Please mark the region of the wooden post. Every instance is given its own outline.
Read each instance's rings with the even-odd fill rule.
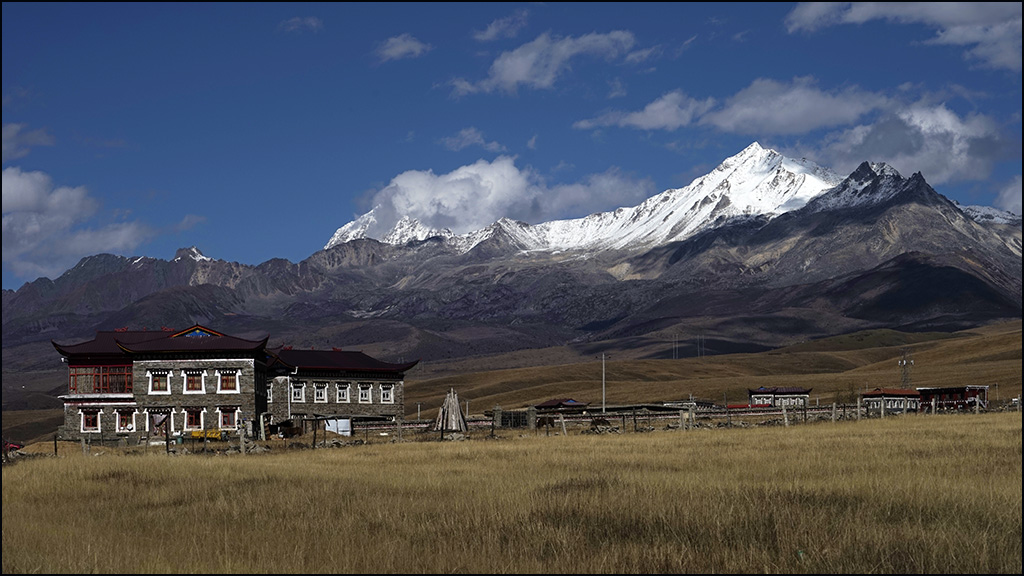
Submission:
[[[680,409],[679,414],[679,426],[680,430],[685,430],[686,422],[685,424],[684,411]]]
[[[937,398],[933,396],[931,400],[931,412],[933,415],[937,413]]]
[[[859,397],[857,398],[856,409],[856,420],[859,421],[861,417],[861,398]]]
[[[319,429],[318,420],[314,419],[312,422],[313,431],[313,435],[311,448],[316,449],[316,442],[318,427]]]
[[[788,427],[789,423],[788,416],[785,403],[782,406],[782,412],[784,423],[784,427]]]
[[[560,420],[563,436],[567,436],[566,424],[565,423],[564,414],[559,414],[560,418]]]
[[[54,456],[58,456],[58,437],[55,433],[54,438]]]
[[[692,430],[695,426],[695,421],[694,406],[692,405],[690,406],[689,407],[689,426]]]
[[[831,416],[832,422],[835,422],[837,418],[837,406],[835,402],[833,402],[832,405],[832,414]]]

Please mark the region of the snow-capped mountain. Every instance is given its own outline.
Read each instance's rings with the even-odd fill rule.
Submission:
[[[633,207],[625,207],[576,219],[551,221],[533,225],[502,218],[487,228],[456,236],[449,230],[432,230],[407,216],[402,218],[387,235],[376,239],[389,244],[398,244],[434,237],[442,238],[458,251],[465,252],[500,230],[521,250],[542,250],[555,251],[617,249],[638,250],[684,239],[737,217],[750,216],[774,216],[803,206],[810,200],[841,182],[842,178],[831,170],[804,159],[790,159],[755,142],[738,154],[726,160],[710,173],[692,182],[689,186],[660,193]],[[377,223],[376,208],[338,229],[326,245],[325,249],[353,240],[370,237],[367,233]]]
[[[369,347],[392,357],[446,359],[503,354],[528,348],[606,345],[622,350],[657,350],[671,331],[714,331],[717,352],[759,349],[862,329],[957,330],[1021,316],[1021,228],[1003,213],[959,207],[930,187],[919,172],[906,179],[886,164],[864,162],[844,179],[812,163],[789,159],[754,144],[686,187],[665,191],[636,206],[576,219],[530,224],[505,218],[465,235],[433,230],[408,217],[387,228],[377,221],[388,211],[370,211],[339,230],[328,247],[297,263],[275,258],[254,266],[207,257],[193,247],[180,250],[171,261],[94,254],[55,280],[43,278],[3,295],[4,355],[18,355],[48,338],[89,338],[96,330],[128,326],[189,326],[197,322],[247,334],[271,326],[288,341],[316,347],[332,342]],[[391,229],[376,241],[360,241],[370,230]],[[36,367],[50,361],[42,357],[27,364]]]
[[[968,206],[957,205],[968,217],[979,223],[1006,224],[1021,224],[1022,216],[1005,210],[1001,210],[993,207],[972,205]]]
[[[905,180],[898,171],[884,163],[863,162],[856,170],[834,187],[824,192],[807,203],[808,210],[817,212],[845,208],[850,208],[883,202],[895,196],[902,190]]]

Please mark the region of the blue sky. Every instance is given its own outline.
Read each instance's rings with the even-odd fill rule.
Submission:
[[[171,259],[178,248],[196,245],[209,257],[252,264],[280,257],[296,263],[324,247],[336,229],[379,204],[462,234],[506,216],[534,223],[630,206],[667,189],[685,186],[753,142],[848,173],[864,160],[888,162],[906,176],[920,171],[935,189],[964,205],[987,205],[1021,213],[1021,3],[636,3],[100,4],[3,3],[3,288],[14,289],[41,276],[55,278],[86,255],[103,253]]]

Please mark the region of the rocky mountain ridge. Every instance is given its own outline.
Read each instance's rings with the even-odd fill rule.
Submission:
[[[753,145],[686,188],[670,190],[634,207],[572,221],[532,225],[502,218],[486,229],[461,235],[424,233],[410,218],[404,224],[410,232],[379,240],[362,236],[338,242],[298,263],[277,259],[251,266],[207,257],[194,247],[182,250],[171,260],[91,255],[56,280],[42,278],[3,294],[3,349],[35,350],[45,357],[49,342],[91,337],[95,330],[205,324],[243,336],[271,336],[275,344],[356,347],[390,361],[420,357],[426,363],[558,345],[654,356],[649,345],[674,332],[712,333],[708,353],[769,348],[796,341],[873,327],[947,331],[1021,315],[1021,225],[972,220],[964,210],[933,190],[919,173],[906,178],[884,164],[865,162],[844,179],[806,161],[794,162]],[[5,373],[22,365],[5,362]]]

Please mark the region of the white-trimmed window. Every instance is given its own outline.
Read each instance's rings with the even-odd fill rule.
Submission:
[[[203,408],[190,407],[184,409],[185,415],[185,425],[184,430],[200,430],[204,429],[203,422],[205,409]]]
[[[135,431],[135,412],[132,410],[117,410],[117,432],[122,433],[129,433]]]
[[[182,374],[184,382],[183,389],[183,394],[205,394],[205,370],[182,370]]]
[[[328,400],[328,386],[327,382],[314,382],[314,403],[326,403]]]
[[[372,383],[359,383],[359,403],[372,403]]]
[[[388,404],[394,404],[394,384],[381,384],[381,403]]]
[[[218,370],[216,373],[218,380],[218,393],[235,394],[240,393],[240,370]]]
[[[350,391],[351,383],[347,382],[339,382],[336,384],[337,388],[337,403],[350,403]]]
[[[170,375],[169,371],[163,371],[156,370],[152,371],[148,371],[149,385],[149,394],[170,394],[171,390],[170,383]]]
[[[238,414],[238,407],[220,407],[218,411],[219,428],[226,430],[237,430]]]
[[[305,382],[294,382],[291,386],[291,402],[305,402]]]
[[[267,402],[272,404],[274,400],[273,393],[273,386],[274,380],[271,378],[267,384]]]
[[[168,412],[146,412],[146,431],[150,434],[159,436],[164,434],[165,430],[169,433],[174,432],[173,421],[174,411]]]
[[[100,432],[100,415],[102,411],[98,410],[84,410],[80,412],[81,416],[81,432]]]

